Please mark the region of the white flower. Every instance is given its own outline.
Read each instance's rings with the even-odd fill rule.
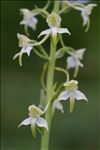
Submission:
[[[38,22],[37,18],[34,16],[38,15],[29,10],[25,8],[22,9],[20,9],[21,14],[23,15],[23,19],[20,23],[20,25],[25,25],[32,28],[34,31],[36,28],[36,26]]]
[[[68,57],[66,61],[67,61],[67,69],[74,68],[79,67],[77,66],[83,67],[83,64],[79,61],[83,59],[84,52],[87,50],[84,48],[82,49],[80,49],[76,51],[70,52],[70,55],[72,55]]]
[[[63,107],[61,103],[57,100],[55,100],[53,104],[53,107],[58,109],[59,110],[63,113],[64,113]]]
[[[83,26],[87,26],[87,30],[88,29],[90,22],[89,16],[91,15],[93,8],[97,6],[96,4],[89,4],[83,8],[81,8],[81,14],[83,21]]]
[[[71,99],[70,100],[70,112],[72,112],[74,107],[75,99],[78,100],[84,100],[88,101],[86,97],[82,92],[78,90],[78,81],[74,80],[70,80],[72,81],[69,81],[64,84],[65,88],[65,91],[61,92],[61,93],[58,97],[54,104],[54,107],[62,111],[63,111],[63,107],[59,106],[61,105],[60,101],[65,100]]]
[[[71,34],[67,28],[61,28],[59,27],[61,22],[61,17],[57,14],[54,12],[53,12],[47,17],[47,21],[48,25],[50,28],[41,32],[39,36],[39,37],[43,35],[49,34],[53,34],[51,35],[56,36],[57,34],[58,33],[62,33],[60,34],[67,33],[70,35]]]
[[[71,1],[67,1],[67,5],[72,8],[81,12],[81,14],[83,21],[83,26],[86,26],[86,32],[89,28],[90,24],[90,18],[89,18],[92,12],[93,8],[97,6],[97,4],[90,4],[86,5],[82,4],[81,0],[79,4],[79,1],[71,2],[73,1],[69,2]]]
[[[19,57],[19,65],[22,66],[22,57],[23,53],[27,53],[28,56],[30,56],[30,51],[32,50],[33,46],[28,42],[32,41],[24,35],[22,35],[18,33],[17,35],[19,42],[19,47],[23,48],[21,50],[21,51],[14,55],[13,59],[17,59],[15,58]]]
[[[19,126],[19,127],[23,125],[29,125],[30,123],[31,127],[31,128],[33,136],[36,136],[36,130],[35,132],[36,128],[36,127],[43,128],[47,129],[48,131],[48,126],[46,120],[43,118],[39,116],[41,116],[43,111],[39,108],[34,105],[30,105],[32,106],[29,106],[28,111],[29,109],[29,117],[23,121],[21,123]]]

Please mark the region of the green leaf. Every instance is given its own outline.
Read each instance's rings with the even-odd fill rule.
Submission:
[[[63,49],[59,49],[56,53],[56,59],[58,59],[64,56],[65,53],[63,53],[65,52],[61,50]]]
[[[45,93],[43,89],[41,89],[40,94],[40,102],[39,107],[43,109],[45,108],[46,104],[46,97]]]

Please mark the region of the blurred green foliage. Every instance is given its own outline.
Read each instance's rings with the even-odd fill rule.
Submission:
[[[19,31],[19,33],[24,33],[24,29],[19,24],[21,17],[19,14],[19,8],[27,8],[32,9],[35,3],[36,4],[41,7],[45,5],[45,1],[31,1],[2,1],[1,4],[1,68],[1,117],[1,130],[2,150],[38,150],[40,146],[40,135],[38,134],[36,139],[32,138],[30,127],[23,127],[18,129],[18,125],[28,114],[27,107],[32,104],[39,105],[39,98],[41,85],[40,84],[40,75],[42,70],[42,66],[44,61],[39,60],[37,56],[32,52],[30,58],[24,55],[23,60],[23,68],[19,67],[17,58],[14,62],[12,58],[19,49],[16,35]],[[91,25],[90,30],[86,33],[84,32],[84,28],[82,28],[82,20],[79,13],[73,10],[73,11],[69,13],[62,16],[62,26],[67,27],[72,34],[71,36],[64,35],[64,39],[66,44],[75,48],[75,49],[82,48],[86,47],[87,50],[83,61],[84,63],[84,68],[80,70],[78,77],[80,90],[84,92],[87,96],[89,100],[89,103],[83,102],[77,102],[74,111],[71,115],[69,112],[69,103],[64,102],[64,109],[66,113],[62,114],[58,111],[55,113],[52,124],[50,144],[50,149],[53,150],[100,150],[100,124],[99,120],[100,114],[100,76],[99,72],[100,46],[100,16],[99,11],[100,7],[98,2],[98,7],[93,10],[93,14],[91,16]],[[29,30],[32,36],[36,39],[38,34],[44,29],[47,28],[47,24],[44,23],[46,22],[39,17],[39,21],[37,31],[33,32],[32,30]],[[56,74],[55,79],[60,82],[66,80],[62,74]],[[65,66],[66,57],[57,62],[58,65]],[[49,43],[47,43],[45,47],[49,53]]]

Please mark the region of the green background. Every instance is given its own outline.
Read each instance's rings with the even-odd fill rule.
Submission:
[[[45,61],[41,61],[32,51],[30,58],[24,55],[23,60],[23,67],[19,67],[17,58],[14,62],[12,59],[15,53],[17,53],[20,49],[18,46],[17,33],[24,33],[23,27],[20,27],[19,23],[22,18],[20,15],[19,10],[21,8],[27,8],[32,9],[35,3],[36,4],[41,7],[43,7],[46,1],[31,1],[2,1],[1,4],[1,101],[1,136],[2,150],[38,150],[40,147],[40,134],[37,134],[37,138],[33,139],[30,128],[30,126],[22,127],[18,129],[18,124],[29,115],[27,109],[29,105],[34,104],[38,105],[39,103],[40,91],[41,87],[40,82],[40,76],[44,62]],[[62,15],[62,26],[67,27],[72,34],[72,36],[64,35],[65,44],[73,47],[77,49],[86,47],[87,50],[84,56],[84,68],[81,69],[77,78],[79,82],[79,88],[87,95],[89,102],[87,103],[83,101],[76,102],[75,110],[71,115],[69,112],[69,103],[64,102],[64,107],[65,113],[61,114],[58,110],[55,114],[52,123],[51,133],[50,140],[50,150],[100,150],[100,124],[99,120],[100,114],[100,80],[99,76],[100,42],[100,18],[99,11],[100,7],[98,2],[98,7],[93,10],[93,14],[91,16],[91,27],[87,33],[84,32],[84,28],[82,28],[82,20],[79,13],[76,11],[71,11],[70,13]],[[29,32],[31,33],[31,38],[37,39],[37,35],[43,30],[47,28],[47,25],[44,20],[39,17],[39,22],[37,27],[37,31],[33,32],[30,28]],[[65,76],[59,73],[55,75],[55,80],[60,82],[65,80]],[[56,63],[60,66],[66,66],[66,56]],[[49,43],[45,46],[48,53],[49,51]],[[69,72],[72,74],[73,71]]]

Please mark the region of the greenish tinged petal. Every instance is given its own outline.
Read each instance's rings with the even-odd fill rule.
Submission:
[[[36,123],[38,127],[42,127],[47,129],[48,131],[48,126],[46,120],[41,117],[39,117],[36,119]]]
[[[58,101],[63,100],[67,100],[70,96],[67,91],[63,91],[59,96],[57,99]]]
[[[52,12],[47,18],[47,20],[46,20],[50,28],[51,27],[56,27],[60,26],[61,21],[61,17],[57,14],[54,12]]]
[[[36,137],[36,128],[35,124],[31,124],[31,129],[33,137]]]
[[[20,54],[20,52],[18,53],[13,56],[13,60],[15,60]]]
[[[57,32],[63,34],[64,33],[68,33],[70,36],[71,34],[67,28],[59,28],[58,27]]]
[[[88,4],[86,7],[88,14],[89,16],[92,12],[94,6],[95,7],[98,5],[96,4]]]
[[[18,127],[22,126],[23,125],[27,125],[31,124],[32,119],[30,117],[22,121],[20,125]]]
[[[75,103],[75,99],[74,98],[70,98],[70,113],[72,113],[74,108]]]
[[[84,100],[88,101],[87,97],[81,92],[78,90],[76,90],[74,94],[74,98],[78,100]]]
[[[61,103],[57,100],[55,100],[53,104],[53,107],[59,110],[63,113],[64,113],[63,107]]]
[[[51,33],[51,29],[48,29],[43,31],[39,34],[38,38],[43,35],[46,35]]]
[[[28,43],[32,41],[26,36],[18,33],[17,32],[17,37],[19,41],[19,47],[24,47],[28,45],[30,44]]]
[[[87,50],[84,48],[77,50],[76,53],[76,57],[79,59],[83,59],[84,52]]]

